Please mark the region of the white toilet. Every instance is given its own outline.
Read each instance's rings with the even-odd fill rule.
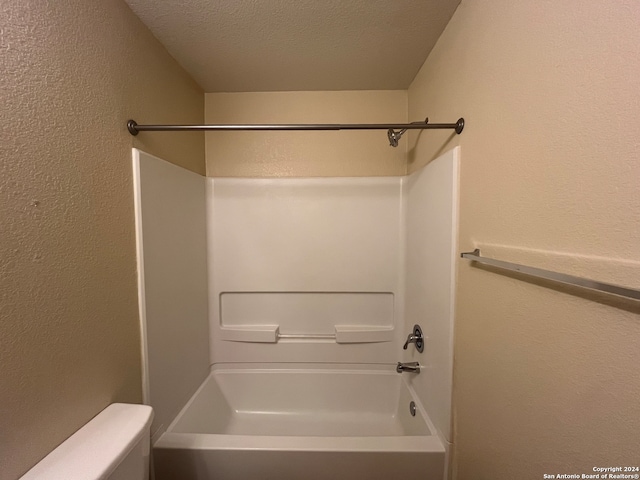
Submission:
[[[149,475],[150,429],[154,411],[149,405],[117,404],[110,405],[54,450],[24,475],[21,480],[148,480]]]

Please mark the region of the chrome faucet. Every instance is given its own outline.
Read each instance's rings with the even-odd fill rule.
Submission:
[[[422,353],[424,349],[424,339],[420,325],[415,324],[413,330],[413,332],[408,336],[406,341],[403,347],[404,350],[407,350],[409,344],[414,343],[418,352]]]
[[[397,365],[396,370],[398,373],[409,372],[419,374],[420,372],[420,367],[419,362],[412,362],[404,363],[398,362]]]

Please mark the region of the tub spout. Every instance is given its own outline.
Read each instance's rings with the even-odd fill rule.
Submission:
[[[396,370],[398,373],[409,372],[419,374],[420,372],[420,367],[419,362],[412,362],[404,363],[398,362],[397,365]]]

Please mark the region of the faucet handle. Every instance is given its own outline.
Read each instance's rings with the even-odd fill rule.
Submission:
[[[403,346],[403,350],[407,350],[409,343],[413,343],[416,342],[417,339],[416,338],[413,334],[409,334],[406,341]]]
[[[408,335],[407,340],[402,348],[405,350],[408,348],[409,343],[414,343],[418,352],[422,353],[424,349],[424,339],[420,325],[415,324],[412,333]]]

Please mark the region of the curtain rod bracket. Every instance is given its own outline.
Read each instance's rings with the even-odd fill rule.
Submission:
[[[130,119],[127,123],[127,128],[130,134],[134,136],[137,136],[139,132],[136,127],[137,127],[137,123],[134,120]]]

